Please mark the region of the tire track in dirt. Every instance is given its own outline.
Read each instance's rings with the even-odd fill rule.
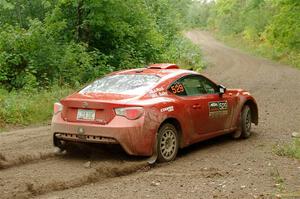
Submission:
[[[34,162],[42,160],[45,160],[56,156],[52,149],[51,151],[47,152],[37,152],[34,154],[28,154],[18,155],[18,156],[11,159],[6,158],[3,154],[0,154],[0,170],[10,168],[15,166],[19,166],[25,164]]]
[[[55,153],[55,149],[52,144],[52,136],[49,126],[43,127],[20,130],[12,132],[4,132],[0,134],[0,186],[1,194],[0,198],[29,198],[55,191],[59,191],[67,189],[79,187],[111,178],[127,175],[143,169],[149,169],[148,164],[145,159],[130,157],[125,154],[119,147],[104,146],[75,144],[69,148],[69,152],[59,154]]]
[[[6,132],[0,133],[0,169],[6,169],[12,167],[39,161],[44,160],[55,157],[54,149],[51,142],[52,135],[50,135],[50,126],[45,126],[47,127],[30,128],[22,130],[19,130],[11,132]]]
[[[69,181],[55,181],[42,185],[38,184],[28,183],[26,185],[28,191],[30,192],[31,196],[36,196],[55,191],[66,190],[66,189],[75,188],[105,180],[111,178],[119,177],[128,175],[137,172],[141,170],[146,170],[150,169],[150,166],[146,163],[148,162],[144,162],[142,163],[127,163],[127,164],[123,166],[113,167],[107,167],[99,166],[93,170],[93,171],[86,175]]]
[[[90,158],[90,151],[75,151],[58,157],[41,161],[33,162],[30,164],[19,165],[18,167],[13,167],[2,170],[0,170],[0,190],[2,190],[2,194],[0,198],[29,198],[55,191],[59,191],[67,189],[79,187],[93,183],[101,182],[107,179],[131,174],[140,170],[150,169],[147,162],[143,159],[133,160],[135,159],[118,158],[116,153],[113,157],[105,157],[108,153],[103,155],[93,154],[95,156]],[[101,153],[98,149],[97,151]]]

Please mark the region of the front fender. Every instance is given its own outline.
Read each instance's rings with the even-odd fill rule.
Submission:
[[[256,101],[253,96],[252,96],[247,92],[242,92],[241,95],[238,96],[238,101],[236,107],[237,105],[236,111],[234,116],[235,126],[235,127],[239,127],[240,121],[240,115],[244,106],[247,105],[250,107],[251,111],[251,119],[253,124],[258,125],[258,121],[259,117],[258,112],[258,106]]]

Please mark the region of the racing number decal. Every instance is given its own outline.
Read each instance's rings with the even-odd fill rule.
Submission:
[[[209,109],[209,116],[212,117],[219,117],[225,115],[229,114],[228,113],[228,105],[227,101],[219,101],[215,102],[210,102],[208,103]]]
[[[227,110],[228,108],[228,106],[227,101],[223,101],[225,102],[219,102],[219,110],[224,111],[222,110]]]
[[[171,86],[171,89],[172,93],[177,94],[177,93],[181,93],[185,91],[183,85],[178,83],[174,84],[176,85]]]

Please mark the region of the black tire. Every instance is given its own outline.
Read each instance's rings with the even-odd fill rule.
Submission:
[[[53,144],[56,148],[57,147],[62,151],[66,150],[66,147],[68,143],[67,141],[58,139],[55,135],[54,133],[53,138]]]
[[[179,145],[178,133],[176,129],[172,124],[166,123],[161,126],[158,132],[157,139],[157,152],[158,156],[157,158],[158,162],[167,162],[171,161],[175,159],[178,151]]]
[[[234,132],[233,132],[232,136],[234,139],[238,139],[243,138],[245,139],[250,137],[251,135],[251,122],[252,124],[251,117],[251,110],[249,106],[247,105],[245,105],[242,110],[240,116],[240,126],[238,130]]]
[[[251,110],[249,106],[245,105],[243,108],[241,115],[241,137],[244,138],[249,138],[251,135],[251,122],[252,124],[251,117]]]

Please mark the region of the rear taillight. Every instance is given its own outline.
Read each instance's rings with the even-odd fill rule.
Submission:
[[[127,107],[125,108],[116,108],[114,109],[116,114],[116,115],[125,117],[130,120],[134,120],[139,118],[143,115],[144,111],[145,110],[141,107]]]
[[[54,113],[55,115],[62,111],[63,107],[63,105],[61,103],[57,102],[58,103],[54,103]]]

